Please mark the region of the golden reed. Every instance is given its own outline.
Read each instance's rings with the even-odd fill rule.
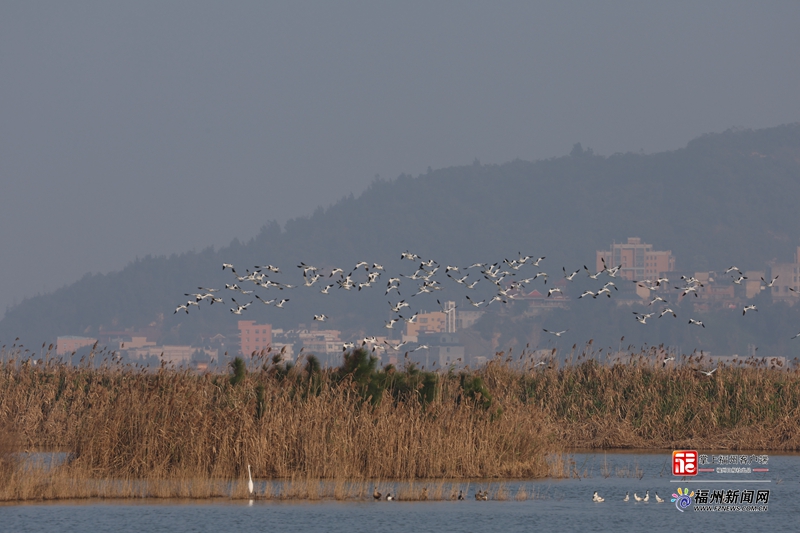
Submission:
[[[235,384],[227,374],[200,373],[164,367],[153,370],[129,365],[105,364],[98,368],[76,367],[52,361],[35,365],[5,352],[0,370],[0,500],[104,497],[247,498],[247,465],[252,464],[260,498],[368,499],[377,485],[396,490],[398,499],[449,499],[470,480],[579,476],[565,451],[571,448],[648,448],[697,447],[708,449],[800,450],[800,381],[797,370],[759,368],[752,366],[721,368],[709,377],[697,372],[703,362],[686,356],[676,367],[663,367],[648,353],[639,354],[625,364],[600,365],[585,351],[574,365],[534,366],[501,354],[481,369],[438,374],[433,397],[392,395],[388,389],[378,398],[365,398],[356,381],[335,376],[335,371],[321,371],[313,380],[299,364],[280,375],[255,365]],[[70,459],[57,467],[35,462],[28,453],[42,450],[67,452]],[[494,496],[503,499],[534,497],[525,489],[513,494],[501,486]]]

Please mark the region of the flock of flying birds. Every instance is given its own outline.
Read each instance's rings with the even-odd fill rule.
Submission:
[[[301,262],[297,267],[302,274],[302,286],[282,282],[283,271],[272,264],[256,266],[241,273],[231,263],[223,263],[222,269],[231,273],[231,283],[226,283],[224,288],[197,287],[201,292],[184,294],[191,297],[187,302],[176,307],[174,313],[185,312],[207,300],[209,305],[226,303],[220,295],[223,290],[237,294],[230,297],[232,315],[243,315],[255,302],[278,309],[284,308],[291,300],[288,296],[293,289],[317,290],[323,295],[329,295],[334,291],[382,290],[387,298],[397,295],[395,302],[389,301],[392,317],[385,324],[385,328],[392,330],[398,322],[414,323],[420,311],[404,316],[401,311],[412,306],[401,294],[401,288],[409,299],[422,294],[433,294],[446,288],[441,280],[443,274],[454,287],[461,286],[465,291],[474,291],[479,283],[492,289],[493,296],[481,299],[465,294],[463,305],[478,309],[487,308],[493,304],[505,304],[525,294],[537,279],[546,287],[550,276],[542,267],[545,256],[536,258],[519,253],[517,258],[493,263],[475,263],[466,267],[443,265],[405,250],[399,259],[415,264],[412,274],[389,275],[381,264],[359,261],[352,269],[334,268],[322,268]],[[609,267],[602,259],[602,269],[595,272],[585,267],[569,272],[562,266],[563,280],[573,282],[582,271],[600,287],[595,290],[585,290],[577,299],[606,297],[611,298],[614,291],[618,291],[617,283],[625,281],[618,277],[623,265]],[[653,317],[661,318],[668,315],[678,318],[666,299],[656,293],[647,306],[659,305],[660,309],[648,313],[633,311],[634,319],[643,325]],[[692,276],[681,276],[678,285],[672,285],[681,298],[692,294],[696,297],[704,283]],[[653,292],[670,285],[670,280],[664,276],[653,280],[634,280],[636,284]],[[724,272],[730,274],[732,283],[741,284],[746,278],[737,267],[732,266]],[[545,292],[548,299],[562,293],[562,289],[552,284]],[[443,313],[453,312],[459,305],[446,305],[436,299]],[[743,306],[742,315],[758,310],[754,304]],[[328,314],[313,314],[313,320],[323,322],[329,319]],[[705,328],[705,323],[690,317],[687,324]],[[761,277],[764,288],[771,288],[778,276],[768,281]],[[559,337],[568,332],[544,329],[545,333]],[[361,343],[377,342],[376,337],[366,337]],[[344,343],[343,349],[353,348],[356,343]],[[398,351],[406,342],[402,343],[391,347]],[[256,295],[257,291],[267,293],[271,296]],[[413,350],[428,349],[423,344]],[[800,337],[800,333],[791,338]]]

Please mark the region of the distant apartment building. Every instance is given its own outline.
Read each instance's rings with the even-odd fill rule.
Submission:
[[[240,338],[240,355],[248,356],[255,352],[259,352],[271,348],[272,338],[272,326],[269,324],[258,324],[254,321],[238,321],[238,326]]]
[[[416,342],[420,335],[442,333],[453,333],[470,327],[477,322],[484,313],[484,311],[478,310],[469,310],[463,311],[456,308],[455,302],[451,301],[446,301],[443,305],[449,312],[440,312],[420,313],[413,323],[406,324],[406,329],[403,339],[406,340]]]
[[[97,341],[97,339],[88,337],[76,336],[62,336],[57,337],[56,350],[56,354],[59,356],[64,355],[68,355],[82,348],[93,346]]]
[[[436,312],[419,313],[415,321],[406,325],[406,337],[417,338],[420,334],[431,333],[445,333],[447,324],[447,315],[452,313],[446,313],[440,311]]]
[[[100,345],[111,346],[124,342],[128,347],[128,341],[125,339],[131,339],[132,337],[145,338],[157,345],[160,341],[162,336],[161,320],[150,323],[148,326],[135,328],[113,329],[108,329],[101,325],[99,326],[97,335]]]
[[[460,310],[456,310],[456,331],[462,330],[470,327],[480,319],[484,312],[480,310],[468,310],[464,311]]]
[[[618,276],[627,280],[643,280],[655,277],[662,273],[675,271],[675,258],[670,251],[660,251],[654,250],[651,244],[642,243],[639,237],[629,237],[626,243],[612,243],[610,250],[596,251],[596,271],[603,270],[603,260],[608,268],[621,266]]]
[[[549,297],[535,289],[529,292],[521,292],[516,295],[515,300],[520,301],[524,301],[528,303],[528,311],[525,312],[530,315],[535,315],[541,312],[558,308],[568,308],[569,298],[559,291]],[[554,285],[559,288],[564,288],[567,284],[562,280],[558,280]]]
[[[342,347],[341,332],[338,330],[304,330],[299,333],[299,341],[304,351],[316,354],[338,354],[342,352]]]
[[[783,301],[792,304],[796,303],[800,294],[800,247],[797,247],[794,263],[780,263],[771,265],[771,278],[776,278],[771,290],[772,301]]]
[[[733,284],[729,278],[725,276],[721,276],[715,272],[706,271],[702,272],[694,271],[676,271],[670,277],[674,283],[680,285],[682,281],[681,276],[688,278],[695,278],[699,283],[695,291],[688,293],[683,297],[690,297],[693,301],[696,297],[699,301],[714,303],[715,302],[719,303],[728,301],[732,302],[737,295],[736,290],[737,285]],[[675,285],[663,284],[658,289],[658,294],[663,296],[674,292]]]
[[[451,333],[430,333],[421,335],[417,341],[428,346],[427,350],[421,350],[419,355],[415,355],[413,359],[417,362],[427,366],[437,362],[440,368],[446,368],[451,365],[461,365],[466,364],[465,353],[465,348],[461,343],[458,336]]]
[[[743,275],[747,278],[743,283],[745,290],[745,298],[749,299],[754,297],[762,291],[762,285],[761,278],[766,275],[765,271],[745,271]]]
[[[218,350],[194,347],[187,345],[157,345],[152,342],[145,342],[145,343],[134,347],[125,345],[125,349],[130,359],[135,360],[145,360],[152,357],[156,357],[162,361],[177,366],[188,365],[192,364],[193,355],[198,352],[202,354],[204,359],[210,360],[218,358]]]
[[[272,330],[272,350],[270,353],[271,356],[280,355],[280,361],[293,361],[295,356],[294,349],[294,345],[298,340],[297,332],[293,330],[284,330],[280,328],[276,328]]]
[[[129,341],[125,342],[126,341],[120,342],[119,347],[122,350],[126,349],[128,350],[141,348],[155,346],[158,344],[156,342],[148,341],[147,337],[141,336],[131,336]]]

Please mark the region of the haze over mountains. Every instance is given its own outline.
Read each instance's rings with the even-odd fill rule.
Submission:
[[[175,306],[197,287],[222,287],[231,277],[220,269],[223,262],[234,263],[238,270],[271,263],[294,275],[300,261],[322,267],[342,266],[348,268],[362,260],[399,268],[399,254],[407,249],[441,264],[467,265],[477,261],[497,262],[520,253],[546,257],[543,267],[555,281],[564,267],[569,271],[594,265],[595,251],[633,236],[676,255],[678,271],[722,271],[733,264],[742,269],[765,269],[770,262],[791,262],[800,242],[800,218],[797,214],[797,200],[800,196],[800,123],[759,130],[729,131],[697,137],[683,149],[649,155],[632,153],[601,156],[577,144],[567,156],[532,162],[518,160],[499,165],[472,165],[439,169],[415,177],[404,175],[390,181],[376,180],[361,196],[344,198],[327,209],[318,208],[312,215],[289,220],[284,227],[267,221],[257,237],[246,243],[235,241],[226,247],[170,256],[139,258],[117,273],[89,275],[55,292],[30,298],[9,309],[0,324],[0,342],[7,344],[19,336],[28,346],[54,341],[57,335],[95,335],[99,329],[140,328],[156,322],[172,342],[192,343],[232,326],[238,318],[226,306],[172,315]],[[333,326],[346,331],[377,331],[388,317],[383,287],[357,297],[320,304],[316,294],[302,293],[301,287],[284,296],[292,299],[292,305],[277,313],[252,304],[249,319],[268,321],[278,328],[310,323],[314,313],[329,313]],[[644,342],[670,342],[656,336]],[[420,298],[429,309],[437,304]]]

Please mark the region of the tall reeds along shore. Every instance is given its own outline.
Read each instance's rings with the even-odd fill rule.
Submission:
[[[258,478],[278,479],[405,480],[440,478],[544,477],[552,473],[546,454],[556,449],[550,438],[554,434],[540,408],[499,390],[493,399],[482,386],[480,375],[439,374],[415,369],[377,368],[377,360],[361,350],[347,354],[343,367],[323,371],[312,356],[297,365],[255,361],[247,367],[237,359],[231,374],[203,374],[163,367],[156,370],[110,364],[95,368],[71,366],[53,361],[36,365],[6,357],[0,373],[0,432],[14,436],[5,446],[0,499],[53,498],[98,494],[203,495],[216,493],[213,484],[200,489],[159,490],[163,480],[210,480],[225,481],[247,479],[246,465],[251,463]],[[30,481],[31,465],[24,465],[19,452],[58,450],[69,453],[69,461],[38,479]]]
[[[283,492],[310,497],[355,497],[371,494],[372,482],[523,478],[575,475],[566,450],[572,447],[597,448],[635,447],[650,448],[694,447],[703,449],[800,450],[800,380],[796,369],[769,369],[753,366],[721,367],[709,377],[697,371],[705,362],[687,355],[674,366],[662,366],[654,352],[637,353],[625,364],[599,365],[588,345],[575,364],[535,366],[523,356],[512,358],[502,353],[482,368],[425,372],[410,364],[405,369],[378,368],[377,359],[362,350],[348,352],[340,368],[323,370],[312,355],[295,364],[260,358],[234,361],[228,373],[201,373],[165,367],[150,369],[107,362],[97,366],[74,367],[43,356],[37,365],[15,353],[3,353],[0,371],[0,500],[90,497],[246,497],[247,464],[252,465],[257,480],[282,480],[288,484]],[[66,459],[56,466],[35,461],[39,451],[63,451]],[[259,490],[263,498],[275,493],[269,483]]]
[[[800,451],[800,369],[794,364],[791,368],[765,367],[760,359],[742,359],[738,365],[719,365],[711,375],[703,374],[714,368],[708,358],[696,355],[685,355],[666,365],[658,348],[631,355],[625,364],[599,364],[593,353],[584,352],[576,365],[517,375],[522,397],[541,408],[555,428],[559,441],[571,447],[604,449],[624,448],[678,449],[687,447],[709,450]]]

